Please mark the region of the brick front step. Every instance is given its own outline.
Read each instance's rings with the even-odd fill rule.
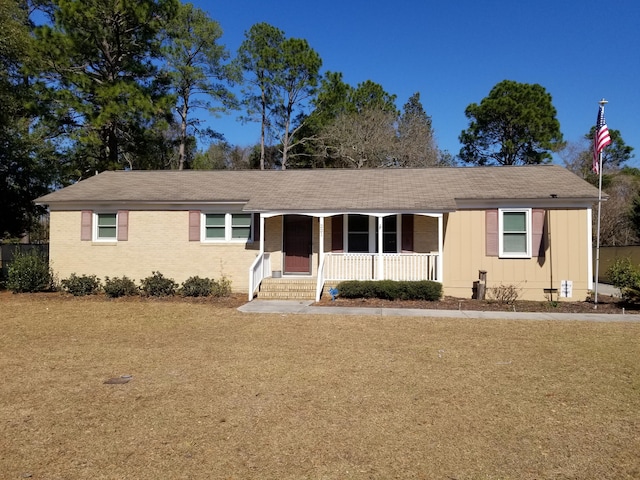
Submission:
[[[293,299],[297,300],[304,299],[315,300],[316,278],[266,278],[261,283],[257,298],[262,299]]]

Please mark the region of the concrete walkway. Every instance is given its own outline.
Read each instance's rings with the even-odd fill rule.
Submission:
[[[303,314],[358,315],[392,316],[485,319],[534,320],[579,321],[608,322],[640,322],[640,314],[611,314],[599,313],[594,309],[594,313],[578,314],[543,312],[538,313],[526,312],[507,312],[485,311],[416,309],[396,308],[344,307],[333,307],[313,306],[314,301],[278,300],[254,300],[238,308],[239,311],[248,313]],[[605,293],[608,286],[599,285],[599,293],[611,295],[615,292]]]
[[[304,314],[355,315],[392,316],[483,319],[537,320],[576,321],[611,322],[640,322],[640,315],[634,314],[611,314],[599,313],[577,314],[545,312],[538,313],[526,312],[506,312],[486,311],[418,309],[396,308],[344,307],[333,307],[313,306],[314,301],[278,300],[254,300],[238,308],[239,311],[249,313],[276,314]]]

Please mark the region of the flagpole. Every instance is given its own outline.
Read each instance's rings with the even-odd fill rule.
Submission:
[[[602,190],[602,181],[603,159],[602,151],[600,151],[598,155],[599,186],[598,189],[598,205],[597,228],[596,255],[595,283],[594,294],[594,309],[597,309],[598,303],[598,289],[599,275],[600,253],[600,240],[601,218]],[[608,102],[603,98],[599,103],[604,111],[604,105]]]

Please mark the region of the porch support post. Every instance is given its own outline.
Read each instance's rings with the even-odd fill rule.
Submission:
[[[324,254],[324,243],[325,227],[324,220],[325,222],[325,217],[321,216],[320,218],[319,216],[319,243],[318,247],[319,257],[319,261],[321,260]]]
[[[437,276],[436,280],[443,284],[443,222],[443,214],[438,214],[438,249],[439,255],[438,253],[437,268]]]
[[[260,213],[260,236],[259,240],[260,244],[259,251],[259,255],[262,255],[264,258],[265,246],[265,217]],[[262,266],[262,278],[264,279],[270,272],[264,272],[265,264],[263,257]]]
[[[383,246],[383,217],[377,217],[378,233],[378,243],[377,262],[378,268],[377,280],[384,280],[384,269]]]

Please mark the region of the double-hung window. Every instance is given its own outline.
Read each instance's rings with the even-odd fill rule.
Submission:
[[[95,223],[96,227],[95,234],[95,239],[98,241],[117,241],[117,213],[99,213],[94,215],[96,220]]]
[[[347,216],[346,233],[346,250],[351,253],[376,253],[378,250],[378,217],[355,214],[351,214]],[[399,215],[390,215],[382,218],[382,229],[383,253],[398,253]]]
[[[532,244],[532,230],[531,209],[499,209],[499,256],[506,258],[531,258]]]
[[[252,215],[245,213],[209,213],[203,214],[204,218],[203,225],[203,233],[202,237],[204,241],[217,242],[245,242],[250,241],[252,229]]]
[[[348,215],[347,246],[348,252],[357,253],[369,253],[369,223],[369,217],[364,215]]]

